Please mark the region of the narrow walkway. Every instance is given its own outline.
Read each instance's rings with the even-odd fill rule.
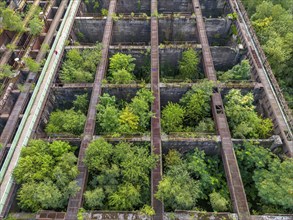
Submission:
[[[153,94],[156,97],[152,106],[152,111],[155,115],[151,120],[151,142],[153,149],[153,153],[159,156],[159,160],[157,166],[153,170],[151,176],[151,202],[156,214],[153,217],[154,220],[163,220],[163,204],[159,200],[155,199],[154,194],[156,193],[159,182],[162,178],[162,162],[161,139],[161,135],[160,112],[160,97],[159,74],[159,58],[158,25],[158,19],[156,16],[158,10],[157,0],[151,0],[151,15],[152,13],[151,22],[151,87]]]
[[[113,23],[112,16],[116,9],[117,0],[111,0],[109,6],[108,15],[104,31],[102,43],[103,47],[102,52],[102,57],[99,65],[97,69],[96,75],[92,92],[88,111],[87,118],[84,130],[84,137],[82,140],[79,153],[78,160],[78,166],[79,174],[76,180],[81,188],[75,196],[70,198],[69,201],[65,218],[67,220],[76,220],[78,211],[82,204],[83,194],[86,187],[87,182],[87,178],[88,172],[83,162],[85,151],[94,134],[96,118],[96,106],[98,103],[101,92],[102,87],[101,86],[107,67],[109,46],[111,42]]]
[[[250,219],[250,214],[245,192],[233,147],[233,143],[231,139],[231,136],[227,120],[225,113],[222,99],[218,89],[216,88],[212,96],[212,105],[213,115],[216,122],[217,130],[221,137],[222,144],[221,153],[229,189],[234,211],[238,214],[240,220],[246,220]],[[208,79],[216,82],[217,79],[212,57],[207,37],[204,20],[203,19],[201,10],[199,0],[193,0],[193,4],[194,10],[196,17],[196,21],[199,39],[202,46],[203,61],[205,74]]]

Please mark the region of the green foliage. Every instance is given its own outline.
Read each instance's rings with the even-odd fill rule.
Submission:
[[[80,111],[75,111],[72,109],[68,109],[70,110],[63,110],[65,111],[58,110],[51,113],[48,124],[47,125],[45,131],[49,134],[57,134],[59,133],[73,135],[79,135],[83,132],[84,126],[86,120],[86,116]]]
[[[155,194],[156,198],[164,202],[166,210],[171,211],[177,209],[187,210],[200,208],[199,199],[201,204],[206,202],[205,208],[207,208],[209,203],[209,199],[208,195],[213,194],[213,200],[214,198],[214,192],[220,192],[216,195],[222,200],[218,203],[212,203],[212,207],[215,212],[219,207],[223,211],[227,211],[230,207],[228,191],[223,171],[223,167],[221,166],[221,162],[218,157],[214,157],[206,156],[204,152],[197,149],[195,151],[187,154],[184,159],[176,150],[170,150],[165,157],[165,174],[159,184],[157,193]]]
[[[78,171],[76,165],[77,159],[74,154],[73,149],[68,143],[60,141],[55,141],[50,143],[40,140],[31,140],[27,147],[22,150],[20,159],[16,167],[13,172],[13,176],[16,182],[22,185],[17,196],[21,208],[25,210],[35,212],[41,209],[58,209],[63,208],[67,205],[67,201],[69,197],[77,192],[78,187],[74,179],[78,176]]]
[[[293,92],[293,76],[292,78],[293,65],[292,61],[293,57],[293,44],[292,40],[293,34],[293,0],[270,0],[266,1],[258,0],[244,0],[243,2],[251,16],[252,23],[256,31],[258,37],[274,73],[286,97],[290,102]],[[293,107],[292,102],[290,107]]]
[[[138,146],[125,142],[121,142],[117,145],[113,145],[107,142],[104,139],[100,138],[99,139],[92,141],[86,151],[84,162],[87,167],[88,167],[90,175],[90,185],[85,193],[85,200],[86,206],[92,209],[126,210],[130,211],[138,209],[144,204],[149,202],[150,171],[155,165],[157,160],[154,155],[150,155],[149,146]]]
[[[101,8],[101,12],[104,17],[108,16],[108,10],[103,8],[102,10]]]
[[[219,80],[226,82],[226,81],[233,80],[248,80],[250,77],[250,65],[248,60],[244,60],[239,64],[238,64],[231,69],[225,72],[218,72],[219,78]]]
[[[162,126],[164,131],[168,133],[171,132],[177,132],[182,131],[183,126],[183,122],[185,111],[179,104],[175,103],[176,104],[169,102],[167,106],[163,109],[162,114]]]
[[[205,80],[200,83],[195,84],[197,85],[192,86],[192,89],[187,92],[182,98],[179,102],[185,107],[186,111],[186,117],[191,121],[191,125],[199,122],[203,119],[207,117],[211,114],[210,101],[212,93],[212,89],[214,85],[214,82]]]
[[[110,97],[108,93],[100,97],[100,102],[97,106],[97,120],[101,131],[103,132],[116,133],[114,132],[125,133],[129,133],[144,132],[148,128],[152,114],[150,110],[150,106],[154,99],[152,92],[144,88],[137,92],[136,96],[132,99],[130,103],[125,103],[121,111],[118,109],[115,97],[114,96]]]
[[[292,190],[293,163],[292,159],[286,159],[282,161],[268,149],[264,148],[253,143],[245,143],[245,144],[237,146],[235,151],[244,186],[250,207],[255,212],[260,213],[271,213],[275,212],[282,213],[291,213],[293,201]]]
[[[31,72],[35,72],[35,73],[39,71],[40,67],[40,63],[37,62],[30,57],[26,57],[28,58],[24,58],[24,61],[26,65],[29,69]]]
[[[88,94],[86,93],[82,95],[76,95],[76,99],[73,102],[74,110],[76,111],[80,111],[84,114],[88,114],[87,113],[89,103]]]
[[[218,212],[227,211],[228,209],[228,203],[229,203],[227,199],[223,197],[220,193],[214,192],[209,195],[210,199],[211,207],[212,205],[213,210]]]
[[[258,115],[253,104],[253,96],[251,92],[246,95],[241,95],[241,90],[231,89],[225,98],[225,111],[228,118],[229,125],[231,128],[234,137],[239,138],[267,138],[271,133],[273,125],[271,119],[264,119]]]
[[[62,66],[62,69],[60,74],[60,78],[64,83],[87,82],[91,82],[93,81],[97,66],[101,58],[101,52],[102,46],[99,44],[97,44],[94,49],[85,49],[81,51],[77,49],[73,49],[68,52],[66,56],[66,58]]]
[[[30,33],[35,36],[40,34],[41,33],[44,26],[44,21],[40,19],[39,14],[41,12],[41,8],[39,7],[38,6],[35,10],[35,11],[33,16],[29,22]]]
[[[112,73],[112,77],[110,81],[111,83],[118,84],[128,84],[132,82],[134,78],[134,76],[126,70],[124,69],[120,70],[118,70]]]
[[[148,205],[144,205],[142,209],[141,208],[140,213],[145,214],[143,215],[151,216],[155,215],[155,211],[152,207]]]
[[[186,79],[199,79],[200,77],[200,76],[198,68],[199,60],[198,53],[193,49],[188,49],[188,50],[183,52],[182,55],[182,59],[179,63],[179,70],[181,77],[182,77]]]
[[[20,15],[8,7],[6,9],[4,4],[3,6],[1,3],[0,8],[0,17],[3,17],[2,22],[0,22],[0,26],[2,26],[4,30],[14,31],[19,32],[23,32],[24,30],[22,19]]]
[[[198,132],[215,132],[215,124],[212,118],[206,118],[202,120],[201,120],[195,128],[195,131]]]
[[[134,58],[130,55],[125,54],[121,53],[115,53],[110,59],[109,70],[110,74],[112,74],[117,71],[119,70],[123,70],[123,69],[130,73],[132,73],[133,72],[135,68],[135,64],[133,63],[136,59]]]
[[[7,77],[10,78],[12,78],[14,74],[14,73],[11,66],[7,64],[3,64],[5,65],[1,65],[0,68],[0,80],[1,80]]]

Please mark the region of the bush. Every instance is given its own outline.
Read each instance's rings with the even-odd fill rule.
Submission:
[[[24,61],[26,65],[29,69],[30,71],[36,73],[38,72],[40,68],[40,64],[36,62],[36,61],[29,57],[25,58],[24,57]]]
[[[73,109],[71,109],[62,111],[58,110],[51,113],[48,124],[47,125],[45,131],[49,134],[64,134],[75,135],[79,135],[83,133],[84,125],[86,120],[86,116],[80,111],[75,112]]]
[[[273,125],[272,121],[269,119],[262,119],[262,117],[258,115],[253,105],[253,96],[251,92],[246,95],[241,95],[241,90],[232,89],[225,98],[225,108],[226,114],[228,118],[229,125],[231,128],[234,137],[239,138],[267,138],[271,134]]]
[[[219,212],[223,212],[228,210],[228,204],[229,202],[223,197],[222,197],[220,193],[214,192],[209,195],[210,198],[210,202],[212,207],[214,211]]]
[[[57,209],[64,208],[66,205],[69,197],[75,195],[79,188],[74,180],[78,174],[77,166],[76,165],[77,159],[73,153],[74,149],[68,143],[60,141],[55,141],[50,143],[40,140],[31,140],[27,147],[22,150],[20,159],[16,167],[13,172],[13,176],[16,182],[21,185],[20,189],[17,194],[18,201],[21,208],[27,211],[31,211],[35,212],[41,209]]]
[[[4,4],[1,4],[0,7],[0,17],[4,18],[3,19],[1,24],[5,30],[20,32],[23,32],[24,30],[22,19],[18,13],[16,13],[11,9],[8,6],[6,9]]]
[[[179,71],[181,76],[185,79],[198,79],[200,78],[199,69],[198,71],[199,58],[197,52],[193,49],[188,49],[188,50],[183,52],[182,56],[182,60],[179,63]]]
[[[167,106],[163,109],[162,114],[162,126],[164,131],[168,133],[171,132],[178,132],[182,131],[183,126],[183,122],[185,111],[178,103],[174,104],[170,102],[169,102]]]
[[[132,82],[134,78],[133,75],[126,70],[124,69],[123,69],[112,73],[112,77],[110,81],[111,83],[118,84],[128,84]]]
[[[0,67],[0,80],[1,80],[7,77],[10,78],[12,78],[14,74],[13,70],[12,72],[12,67],[10,65],[6,64],[5,64],[1,66]]]
[[[231,80],[248,80],[250,77],[250,65],[248,60],[243,60],[241,63],[236,65],[231,69],[225,72],[220,72],[218,73],[219,77],[219,81],[220,80],[225,82]]]
[[[101,58],[101,52],[102,46],[99,44],[97,44],[94,49],[86,49],[81,52],[81,51],[77,49],[73,49],[68,52],[67,54],[61,70],[60,77],[61,81],[65,83],[89,82],[93,82],[94,78],[96,72],[97,66]]]
[[[120,210],[131,211],[140,209],[145,204],[149,203],[150,183],[150,172],[155,166],[157,159],[154,155],[150,155],[149,148],[151,146],[138,146],[125,142],[121,142],[117,145],[113,145],[107,142],[104,139],[100,138],[99,139],[92,141],[86,150],[84,162],[87,167],[88,167],[90,176],[89,186],[85,194],[85,205],[92,209],[97,209]]]

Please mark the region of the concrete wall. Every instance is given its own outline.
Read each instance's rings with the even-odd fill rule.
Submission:
[[[161,13],[172,12],[179,13],[177,12],[193,13],[192,1],[190,0],[159,0],[158,3],[158,12]]]
[[[114,22],[113,29],[112,44],[125,43],[141,43],[150,44],[150,20],[132,19],[120,19]],[[199,43],[197,32],[195,19],[187,18],[177,18],[171,19],[159,19],[159,43],[164,43],[170,41],[190,41]],[[75,20],[74,31],[77,36],[81,35],[84,35],[84,39],[78,39],[82,43],[94,43],[102,40],[105,24],[105,20],[96,18],[89,19],[83,18],[79,18]],[[225,19],[207,19],[206,24],[207,34],[211,45],[220,45],[222,46],[231,45],[230,38],[230,22]]]

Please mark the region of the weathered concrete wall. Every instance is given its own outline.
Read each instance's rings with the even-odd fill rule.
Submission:
[[[146,44],[149,44],[150,40],[150,20],[117,20],[119,21],[115,21],[113,27],[113,31],[112,44],[123,43],[142,42]]]
[[[141,43],[150,44],[150,20],[132,19],[120,19],[114,22],[113,29],[112,44],[125,43]],[[199,43],[198,39],[195,19],[189,18],[179,18],[169,19],[159,19],[159,41],[160,43],[176,41],[190,41]],[[75,20],[74,31],[77,36],[84,35],[84,39],[79,39],[81,43],[94,43],[102,40],[105,23],[105,19],[97,18],[88,19],[84,18],[79,18]],[[222,46],[231,45],[229,38],[230,22],[225,19],[207,19],[206,24],[207,34],[211,45],[220,45]]]
[[[189,13],[193,13],[192,1],[190,0],[159,0],[158,3],[158,12],[161,13],[176,12],[174,13],[182,12]]]
[[[106,21],[105,19],[76,19],[73,28],[74,32],[76,35],[80,43],[96,43],[97,41],[101,42],[102,41],[104,29]]]
[[[218,17],[222,16],[222,17],[229,13],[226,7],[225,7],[227,3],[226,0],[201,0],[200,2],[203,16],[208,17]]]
[[[238,51],[234,48],[230,47],[226,47],[220,46],[221,47],[215,46],[212,47],[211,48],[210,46],[212,55],[215,68],[218,71],[227,71],[227,70],[232,68],[233,66],[237,64],[241,61],[242,57]]]
[[[163,43],[166,41],[194,41],[198,43],[200,41],[198,41],[196,25],[195,19],[184,19],[176,18],[174,19],[163,19],[165,20],[160,19],[159,22],[159,43]]]

